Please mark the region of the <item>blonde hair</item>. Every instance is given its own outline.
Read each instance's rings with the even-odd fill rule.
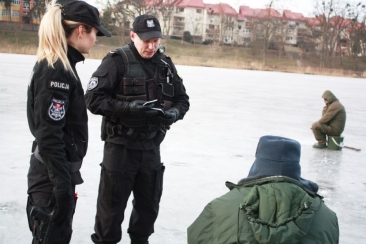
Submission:
[[[38,33],[39,37],[39,44],[37,54],[37,63],[45,59],[50,67],[54,68],[54,63],[58,60],[60,60],[65,70],[71,72],[76,78],[76,76],[71,66],[67,56],[68,44],[67,39],[72,33],[74,29],[81,25],[85,27],[87,32],[90,33],[93,27],[82,23],[66,20],[62,20],[62,5],[56,3],[57,0],[52,0],[47,3],[46,13],[45,13],[40,24]]]

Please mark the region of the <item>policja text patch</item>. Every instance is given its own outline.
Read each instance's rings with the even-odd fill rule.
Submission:
[[[53,120],[58,121],[64,118],[65,114],[65,101],[52,98],[50,107],[49,108],[48,113],[49,117]]]
[[[50,80],[48,83],[48,88],[55,89],[66,90],[67,92],[70,88],[69,89],[69,84],[66,82],[60,81]]]

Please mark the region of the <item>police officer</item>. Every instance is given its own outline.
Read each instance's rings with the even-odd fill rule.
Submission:
[[[91,235],[93,243],[118,243],[122,238],[121,225],[124,219],[124,212],[129,196],[133,192],[133,209],[130,219],[128,231],[132,243],[148,243],[148,238],[154,231],[154,223],[158,215],[160,198],[162,193],[164,166],[161,162],[160,155],[160,144],[163,140],[167,131],[174,122],[183,118],[189,108],[189,99],[184,86],[170,57],[163,54],[164,50],[160,43],[162,37],[161,28],[159,22],[153,15],[141,15],[136,18],[133,24],[133,29],[130,33],[131,43],[108,54],[93,74],[88,85],[86,95],[87,107],[92,113],[102,115],[102,138],[105,142],[99,189],[95,222],[95,233]]]
[[[39,45],[36,62],[28,88],[27,114],[30,131],[36,140],[33,145],[28,176],[28,195],[27,212],[29,224],[33,237],[33,244],[66,244],[70,242],[72,231],[72,220],[76,204],[75,185],[83,183],[79,170],[87,150],[88,141],[87,112],[84,97],[84,92],[75,67],[76,63],[85,60],[83,53],[87,54],[92,47],[97,41],[97,36],[112,36],[100,24],[99,13],[96,8],[83,1],[74,1],[61,6],[54,0],[47,5],[47,12],[43,17],[39,29]]]

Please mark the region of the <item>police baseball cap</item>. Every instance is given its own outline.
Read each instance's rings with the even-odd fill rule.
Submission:
[[[145,41],[150,39],[153,38],[163,38],[159,21],[154,16],[145,14],[137,17],[136,18],[133,24],[133,32],[135,32],[141,40]]]
[[[66,4],[61,8],[62,10],[62,18],[66,20],[69,20],[79,22],[90,25],[94,27],[98,30],[97,36],[105,36],[110,37],[111,35],[105,28],[101,26],[100,22],[99,11],[93,6],[83,1],[73,1]]]

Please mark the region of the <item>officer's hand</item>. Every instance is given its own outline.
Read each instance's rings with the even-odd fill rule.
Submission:
[[[165,112],[163,116],[159,116],[153,117],[148,120],[148,124],[149,124],[157,126],[169,126],[173,124],[178,118],[179,117],[179,113],[178,109],[173,108],[166,111]]]
[[[158,111],[152,110],[150,109],[153,108],[153,104],[152,103],[144,106],[143,104],[147,101],[140,100],[136,100],[134,101],[133,101],[128,104],[128,113],[132,115],[151,116],[157,115],[158,113]]]
[[[179,115],[179,110],[175,108],[171,108],[173,109],[167,109],[169,110],[165,111],[165,118],[169,120],[170,120],[174,121],[171,123],[173,123],[178,119]]]
[[[68,217],[72,215],[72,212],[74,208],[75,203],[74,198],[73,196],[70,196],[66,194],[61,194],[59,195],[55,195],[56,201],[56,209],[54,214],[52,218],[52,221],[57,225],[61,225],[65,222]]]

